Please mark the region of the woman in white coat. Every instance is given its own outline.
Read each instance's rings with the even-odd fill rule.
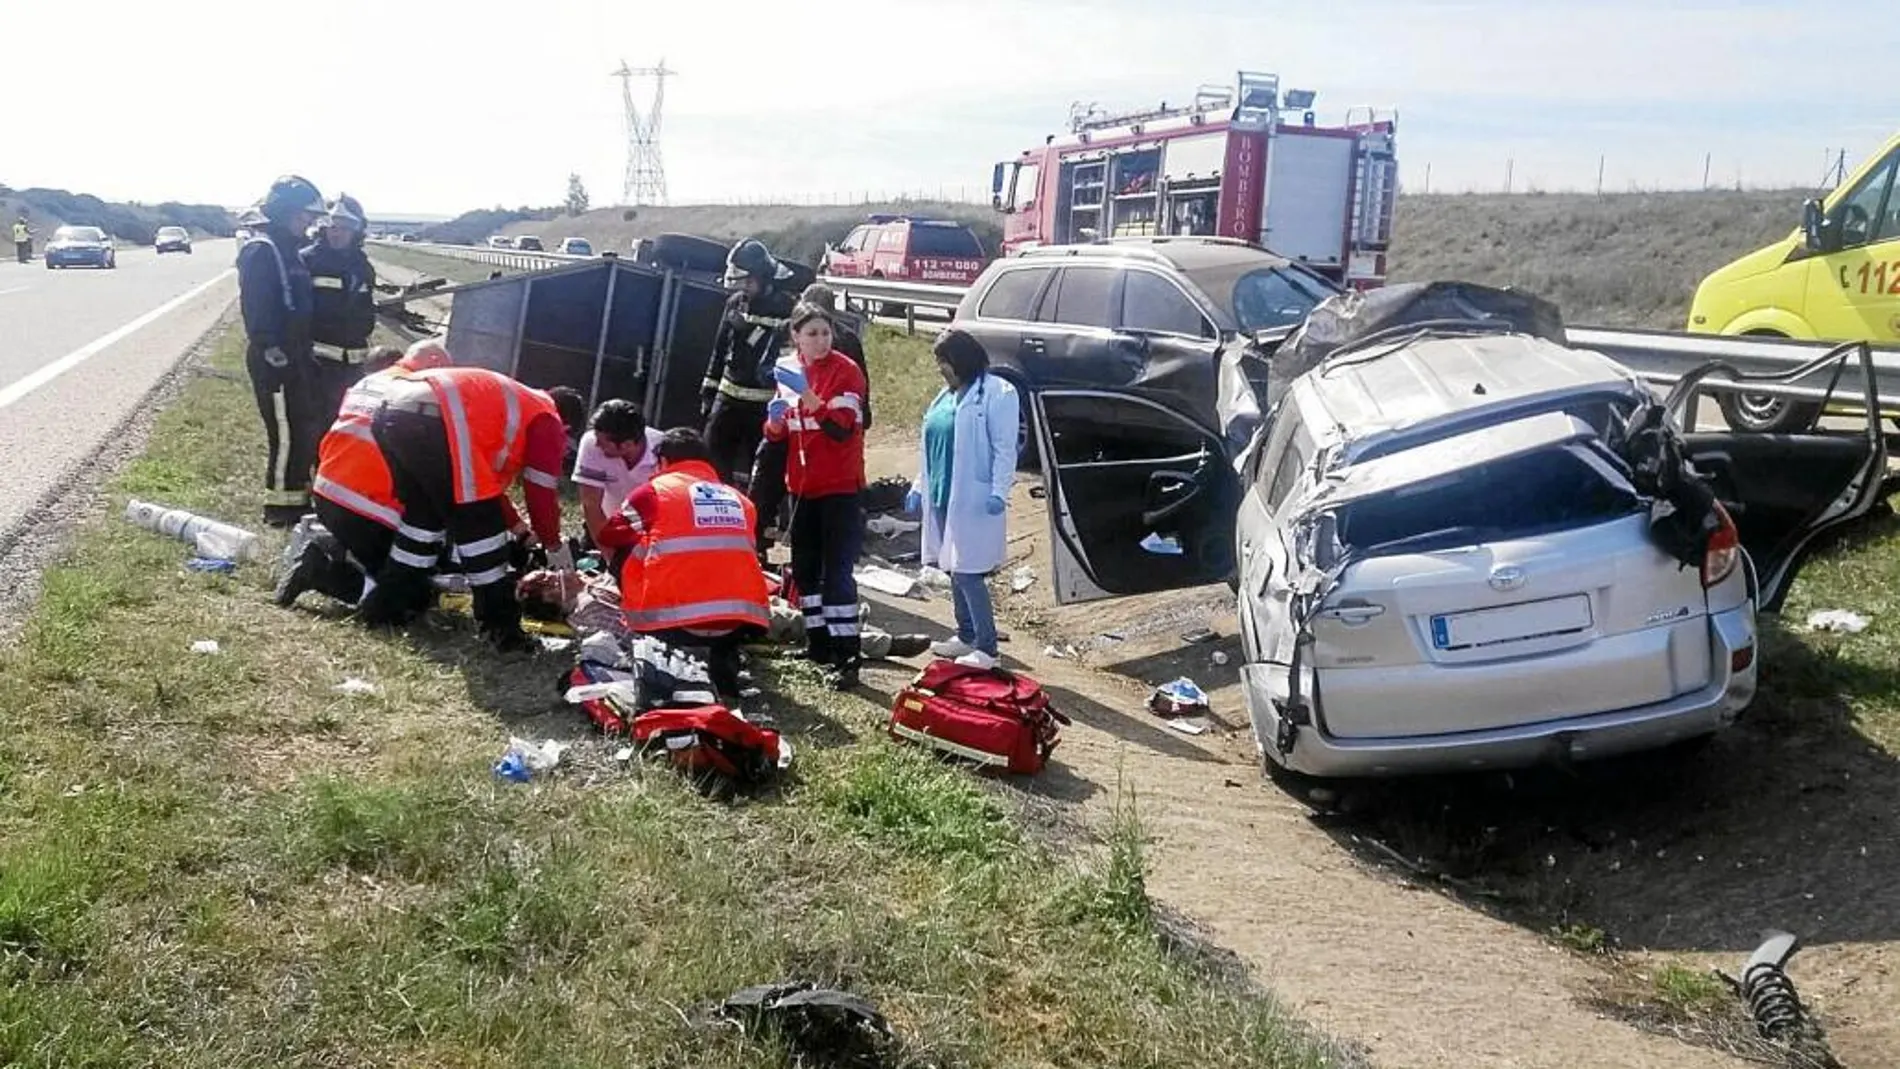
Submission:
[[[997,634],[986,577],[1002,565],[1007,541],[1006,508],[1016,469],[1020,397],[1011,383],[988,373],[988,357],[980,342],[966,332],[952,329],[939,338],[933,349],[946,385],[924,415],[919,473],[906,502],[911,512],[923,514],[922,562],[935,565],[951,577],[958,634],[930,647],[934,654],[987,670],[997,662]]]

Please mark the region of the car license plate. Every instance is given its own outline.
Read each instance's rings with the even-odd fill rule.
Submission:
[[[1434,647],[1440,650],[1455,651],[1575,632],[1589,628],[1594,622],[1588,595],[1569,596],[1463,613],[1434,615],[1430,621]]]

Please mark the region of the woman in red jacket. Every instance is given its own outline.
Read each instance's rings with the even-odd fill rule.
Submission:
[[[773,370],[778,393],[770,403],[764,431],[769,439],[788,442],[785,482],[793,500],[789,528],[793,575],[806,625],[808,659],[837,669],[834,686],[843,690],[857,685],[860,653],[857,595],[853,569],[861,543],[863,523],[859,494],[864,484],[863,401],[867,388],[864,374],[850,358],[833,349],[833,327],[829,315],[817,306],[800,304],[789,321],[795,352],[780,359]]]

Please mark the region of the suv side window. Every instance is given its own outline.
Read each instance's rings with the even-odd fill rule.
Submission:
[[[1268,437],[1263,458],[1272,467],[1262,466],[1259,477],[1265,480],[1264,503],[1269,513],[1277,516],[1281,504],[1296,487],[1301,473],[1310,462],[1311,444],[1299,423],[1299,410],[1292,398],[1288,396],[1280,405]]]
[[[1038,318],[1064,324],[1107,329],[1114,326],[1116,318],[1115,287],[1120,272],[1108,267],[1070,266],[1063,270],[1058,280],[1053,313],[1046,313]]]
[[[1008,271],[999,275],[983,298],[977,310],[977,316],[982,319],[1019,320],[1026,321],[1032,319],[1035,311],[1035,300],[1049,274],[1049,269],[1024,268]]]
[[[1210,332],[1200,311],[1180,288],[1164,277],[1144,271],[1128,271],[1124,284],[1121,324],[1126,329],[1186,335],[1193,337],[1208,337]]]
[[[1839,209],[1839,222],[1843,248],[1855,248],[1899,235],[1888,213],[1893,211],[1891,193],[1896,167],[1900,162],[1900,153],[1896,153],[1867,175],[1861,186],[1843,201]]]

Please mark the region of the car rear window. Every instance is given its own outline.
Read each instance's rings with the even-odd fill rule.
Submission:
[[[1588,445],[1576,445],[1535,452],[1468,469],[1346,505],[1339,518],[1340,543],[1363,551],[1402,542],[1420,549],[1521,537],[1607,522],[1639,508],[1638,498],[1604,469],[1609,461],[1591,457]]]
[[[980,304],[977,314],[980,319],[1029,320],[1033,317],[1035,299],[1048,272],[1044,270],[1019,269],[1005,272],[996,279]]]
[[[913,225],[910,229],[908,254],[913,256],[981,259],[984,255],[981,243],[969,229],[961,227]]]

